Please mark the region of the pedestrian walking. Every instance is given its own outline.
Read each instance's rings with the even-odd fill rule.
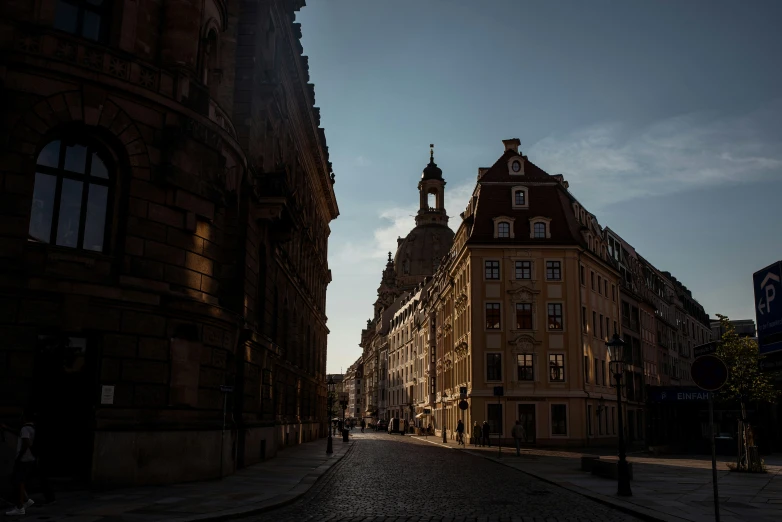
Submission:
[[[512,437],[514,438],[517,452],[517,456],[520,456],[520,449],[522,440],[525,438],[525,431],[523,426],[520,421],[521,420],[517,420],[512,430]]]
[[[485,446],[491,447],[489,434],[490,432],[490,426],[488,420],[484,420],[481,431],[482,433],[482,438],[484,447]]]
[[[457,436],[457,440],[458,444],[462,445],[466,445],[464,443],[464,425],[462,420],[458,420],[457,426],[456,428]]]
[[[23,424],[20,430],[18,439],[16,452],[11,479],[13,490],[15,503],[15,507],[5,514],[11,516],[22,515],[26,514],[26,509],[32,506],[35,502],[27,496],[26,486],[35,471],[35,457],[33,451],[33,447],[35,439],[35,425],[32,413],[26,411],[23,416]]]
[[[365,429],[366,423],[364,419],[362,419],[360,424],[361,428],[361,433],[364,433]]]
[[[481,429],[480,425],[478,425],[477,421],[474,421],[473,432],[473,444],[476,446],[482,446],[481,441],[482,443],[481,436]]]

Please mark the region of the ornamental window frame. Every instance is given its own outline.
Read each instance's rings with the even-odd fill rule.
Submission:
[[[515,239],[515,218],[510,217],[506,216],[498,216],[493,218],[494,239]],[[500,224],[504,224],[508,225],[508,235],[500,235]]]
[[[530,239],[551,239],[551,229],[550,225],[552,220],[544,216],[537,216],[529,219],[530,225]],[[545,228],[543,237],[536,235],[536,225],[540,225],[544,225]]]
[[[511,189],[511,200],[513,209],[529,209],[529,188],[525,186],[519,186],[513,186]],[[523,203],[519,204],[517,202],[516,195],[517,197],[517,192],[521,192],[523,195]]]
[[[507,167],[509,175],[514,176],[525,176],[524,168],[525,170],[525,164],[524,157],[520,155],[515,155],[509,159],[507,163]],[[513,166],[515,161],[518,161],[520,166],[518,173],[513,170]]]

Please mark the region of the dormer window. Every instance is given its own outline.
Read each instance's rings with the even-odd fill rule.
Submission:
[[[524,175],[524,158],[521,156],[513,156],[508,162],[508,171],[510,175]]]
[[[545,217],[539,216],[530,219],[530,237],[534,239],[546,239],[551,237],[550,230],[550,225],[551,219]]]
[[[512,188],[512,207],[515,209],[525,209],[529,207],[528,188],[523,186],[516,186]]]
[[[503,216],[500,216],[493,218],[494,224],[494,238],[500,238],[509,239],[515,237],[513,226],[514,218]]]

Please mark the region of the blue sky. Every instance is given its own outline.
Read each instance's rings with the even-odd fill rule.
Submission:
[[[417,202],[417,182],[428,159],[428,143],[435,143],[435,157],[446,178],[446,204],[454,231],[480,167],[489,166],[503,153],[501,139],[520,137],[523,152],[546,172],[564,174],[574,195],[606,226],[610,226],[660,269],[669,271],[686,285],[709,313],[754,319],[752,272],[782,258],[782,36],[782,2],[665,1],[643,2],[598,1],[446,0],[311,0],[296,18],[302,23],[303,42],[336,176],[336,192],[342,215],[332,225],[329,259],[333,275],[326,304],[330,330],[328,372],[339,372],[360,356],[360,331],[371,314],[387,252],[412,228]]]

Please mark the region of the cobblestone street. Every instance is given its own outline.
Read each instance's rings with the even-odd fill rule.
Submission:
[[[242,519],[247,522],[277,522],[306,520],[329,521],[452,521],[534,521],[613,521],[637,519],[581,496],[542,482],[516,470],[455,450],[443,449],[409,437],[354,430],[354,447],[348,455],[313,487],[303,498],[286,507]]]

